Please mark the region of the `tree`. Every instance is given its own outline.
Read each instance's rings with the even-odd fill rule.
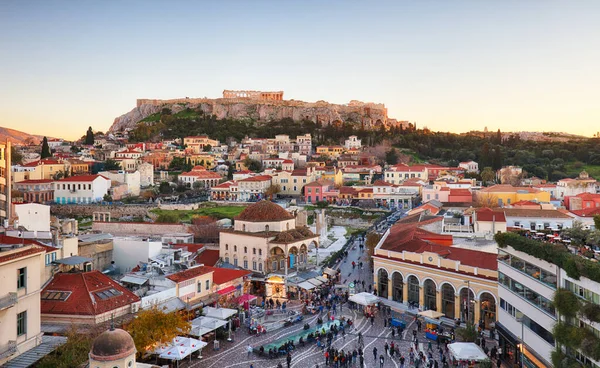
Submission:
[[[104,164],[104,170],[107,171],[116,170],[120,170],[121,168],[120,164],[118,161],[111,159],[107,159]]]
[[[205,183],[202,181],[196,181],[192,184],[192,188],[195,190],[199,190],[205,187]]]
[[[277,184],[272,184],[265,190],[265,194],[270,200],[274,199],[272,198],[277,195],[281,190],[280,186]]]
[[[48,144],[47,137],[43,137],[42,145],[41,156],[42,159],[50,157],[52,157],[52,155]]]
[[[93,145],[94,143],[94,134],[91,126],[87,129],[86,135],[84,140],[84,144],[87,145]]]
[[[493,182],[495,179],[495,174],[491,167],[486,167],[482,170],[481,174],[481,177],[484,184],[485,186],[485,184]]]
[[[16,146],[11,146],[11,162],[13,165],[22,163],[22,159],[23,157],[20,151],[16,149]]]
[[[164,181],[160,183],[159,188],[159,193],[164,194],[172,194],[173,191],[169,182]]]
[[[204,146],[203,149],[204,152],[210,152],[212,150],[212,146],[209,144],[208,144]]]
[[[67,342],[63,345],[59,346],[55,351],[47,355],[36,364],[36,367],[45,368],[66,368],[77,367],[89,360],[89,355],[94,337],[88,333],[78,333],[75,328],[67,332]]]
[[[498,198],[497,196],[490,193],[482,193],[480,192],[476,194],[475,199],[473,205],[478,208],[492,208],[499,207]]]
[[[461,328],[457,330],[457,335],[461,337],[464,342],[475,342],[477,338],[478,332],[477,334],[477,329],[475,325],[469,321],[468,321],[465,328]]]
[[[234,179],[233,178],[233,174],[235,170],[234,165],[230,163],[228,167],[227,179],[230,180]]]
[[[262,171],[262,164],[260,161],[248,158],[246,158],[243,162],[244,164],[248,169],[249,170],[256,172],[258,172]]]
[[[394,148],[393,148],[386,152],[385,156],[385,160],[387,164],[394,165],[398,163],[398,154],[396,149]]]
[[[161,211],[159,215],[156,220],[157,223],[179,223],[180,218],[179,217],[178,213],[174,211],[170,211],[166,210],[168,211]]]
[[[135,318],[127,325],[126,329],[131,335],[134,341],[138,355],[142,356],[147,352],[153,350],[157,344],[164,345],[171,342],[176,336],[188,334],[191,328],[191,324],[187,319],[187,315],[182,313],[176,312],[166,313],[155,307],[150,309],[139,312]]]
[[[562,236],[566,237],[571,239],[573,245],[584,245],[586,241],[588,235],[588,231],[585,230],[581,221],[574,221],[572,228],[563,229]]]
[[[113,200],[111,195],[107,193],[103,196],[103,201],[106,202],[112,202],[112,200]]]
[[[72,145],[70,149],[71,152],[75,153],[79,153],[81,150],[82,149],[75,145]]]
[[[600,215],[596,215],[593,217],[594,225],[595,223],[595,228],[598,230],[600,230]]]
[[[373,258],[375,248],[381,238],[380,234],[373,232],[369,232],[371,233],[368,233],[366,238],[365,245],[367,250],[368,258],[369,259],[373,262]]]

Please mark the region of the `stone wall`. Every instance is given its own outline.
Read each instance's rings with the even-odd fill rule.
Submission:
[[[69,205],[51,204],[51,214],[57,216],[74,217],[72,216],[92,217],[94,212],[103,212],[110,213],[112,219],[114,219],[125,216],[142,217],[147,216],[149,210],[157,207],[153,204],[127,205]]]
[[[189,233],[190,231],[189,225],[183,224],[144,223],[136,222],[93,222],[92,227],[92,231],[99,231],[103,233],[108,233],[117,236],[137,235],[142,236],[149,236],[156,235],[160,236],[171,233]]]

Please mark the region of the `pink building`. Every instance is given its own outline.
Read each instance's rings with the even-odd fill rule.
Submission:
[[[304,198],[307,203],[316,203],[321,201],[325,201],[332,202],[336,201],[339,195],[339,191],[335,189],[333,182],[328,180],[319,180],[306,184],[304,188]]]

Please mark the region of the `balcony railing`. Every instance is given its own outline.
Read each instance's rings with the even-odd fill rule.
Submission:
[[[6,295],[0,298],[0,310],[3,310],[11,307],[15,305],[18,301],[18,296],[16,292],[11,292]]]
[[[9,340],[7,345],[0,351],[0,359],[3,359],[16,353],[17,351],[17,342],[13,340]]]

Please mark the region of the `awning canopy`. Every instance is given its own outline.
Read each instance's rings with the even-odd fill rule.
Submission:
[[[230,317],[236,314],[237,314],[237,310],[233,309],[225,308],[216,308],[212,307],[208,306],[210,307],[204,307],[202,312],[204,316],[221,319],[221,320],[225,320]]]
[[[266,280],[267,283],[273,283],[284,284],[285,281],[284,281],[283,277],[279,276],[272,276],[267,279]]]
[[[448,344],[448,348],[453,356],[458,360],[470,360],[481,361],[489,359],[485,353],[477,344],[469,342],[457,342],[455,343]]]
[[[246,302],[250,302],[257,299],[257,297],[253,295],[249,294],[244,294],[238,298],[238,303],[240,303],[240,305]]]
[[[220,295],[225,295],[234,292],[236,289],[236,287],[232,285],[218,291],[216,292]]]
[[[174,346],[160,354],[160,358],[164,359],[175,360],[181,360],[190,355],[192,351],[188,348],[183,346]]]
[[[207,344],[206,342],[198,340],[193,338],[185,337],[178,336],[173,339],[173,341],[172,345],[175,346],[184,347],[189,349],[192,353],[197,351],[206,346]]]
[[[306,281],[316,286],[320,286],[324,283],[323,282],[315,278],[313,278]]]
[[[80,256],[70,256],[72,257],[68,257],[61,259],[56,260],[51,263],[69,265],[75,265],[82,264],[86,262],[92,262],[92,260],[93,259]]]
[[[298,288],[299,287],[306,290],[311,290],[316,287],[315,286],[315,285],[307,281],[301,282],[303,283],[298,284]]]
[[[349,297],[349,300],[355,303],[365,306],[373,305],[379,302],[379,298],[376,296],[372,294],[366,292],[363,292],[356,294]]]
[[[328,282],[328,281],[325,277],[321,276],[317,276],[316,279],[324,283]]]
[[[142,285],[149,281],[150,280],[146,277],[142,277],[133,275],[126,275],[119,281],[123,283],[128,283],[138,285]]]
[[[425,311],[418,312],[418,315],[426,318],[437,319],[445,315],[443,313],[432,310],[427,310]]]
[[[192,320],[192,327],[189,335],[198,336],[202,336],[215,330],[223,326],[227,325],[228,322],[215,318],[203,316]]]
[[[325,267],[323,271],[326,274],[330,276],[335,276],[337,275],[337,271],[328,267]]]

